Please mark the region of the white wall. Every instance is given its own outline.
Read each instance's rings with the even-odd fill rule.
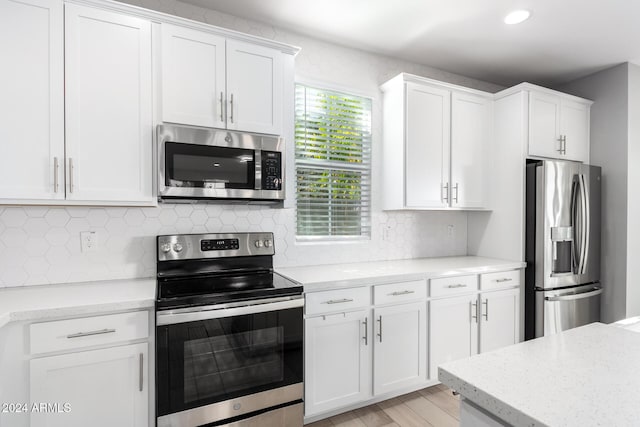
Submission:
[[[601,280],[604,290],[602,302],[602,319],[606,322],[616,321],[627,316],[627,298],[628,264],[638,264],[637,258],[628,258],[627,249],[627,236],[631,234],[634,227],[628,228],[627,177],[632,171],[634,165],[628,162],[629,149],[628,138],[629,121],[628,100],[628,64],[621,64],[562,86],[559,90],[595,101],[591,110],[591,145],[590,158],[591,163],[602,167],[602,213]]]
[[[626,317],[636,316],[640,315],[640,261],[640,212],[640,163],[640,66],[628,63],[628,150],[627,169],[628,173],[627,186],[628,201],[627,206],[627,289],[626,303]]]
[[[381,137],[382,133],[380,84],[401,72],[408,72],[488,91],[497,91],[500,87],[428,67],[360,51],[298,35],[277,28],[171,0],[129,0],[133,4],[300,46],[302,50],[296,59],[296,72],[298,77],[353,91],[373,98],[373,190],[372,237],[370,241],[327,245],[298,244],[295,240],[295,211],[291,209],[272,209],[263,207],[204,205],[162,205],[156,208],[80,208],[0,207],[0,287],[153,276],[155,272],[155,236],[159,234],[240,231],[273,231],[276,236],[276,266],[284,266],[454,255],[466,255],[467,237],[467,214],[463,212],[385,213],[380,210]],[[79,233],[87,230],[96,231],[99,240],[96,252],[81,253]],[[453,225],[455,230],[452,236],[447,235],[447,225]],[[383,239],[383,230],[387,230],[388,240]]]

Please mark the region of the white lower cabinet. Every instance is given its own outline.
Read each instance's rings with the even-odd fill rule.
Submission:
[[[480,352],[485,352],[500,348],[517,343],[519,340],[519,326],[520,290],[517,288],[507,290],[490,292],[480,294],[481,309],[479,346]]]
[[[506,289],[434,300],[430,302],[429,336],[430,378],[434,380],[438,378],[437,367],[441,364],[511,345],[519,342],[519,330],[520,288],[515,288]]]
[[[310,416],[343,406],[365,400],[371,396],[371,368],[369,324],[368,309],[349,313],[340,313],[305,319],[305,415]]]
[[[426,380],[427,357],[426,352],[426,303],[418,302],[374,309],[374,367],[373,374],[374,394],[377,395],[403,388],[422,382]]]
[[[148,343],[140,343],[89,351],[85,351],[30,360],[30,395],[32,404],[57,404],[57,407],[31,413],[31,427],[84,427],[88,425],[95,427],[148,427],[148,377],[147,373],[148,355]]]
[[[437,366],[443,363],[477,354],[478,345],[477,300],[477,294],[436,300],[430,302],[429,340],[430,378],[437,379]]]

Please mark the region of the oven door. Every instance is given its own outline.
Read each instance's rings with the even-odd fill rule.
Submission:
[[[156,381],[158,426],[197,426],[264,410],[268,408],[293,402],[300,402],[302,398],[303,364],[303,297],[282,297],[248,303],[238,303],[158,312],[156,334],[157,377]]]

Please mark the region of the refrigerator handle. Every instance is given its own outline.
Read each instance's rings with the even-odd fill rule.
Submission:
[[[582,228],[581,237],[581,248],[580,265],[579,274],[586,274],[586,262],[588,258],[590,234],[590,223],[589,200],[589,195],[588,193],[584,175],[580,174],[579,178],[581,193],[581,201],[582,217],[581,224]]]
[[[603,293],[603,288],[599,288],[591,291],[581,293],[562,296],[545,297],[544,299],[547,301],[567,301],[580,299],[592,297]]]
[[[575,178],[572,183],[571,200],[571,223],[573,235],[572,250],[572,269],[574,274],[580,274],[580,259],[578,253],[579,249],[578,248],[581,235],[581,231],[578,227],[577,214],[578,216],[578,196],[579,178]],[[581,256],[581,249],[580,254]]]

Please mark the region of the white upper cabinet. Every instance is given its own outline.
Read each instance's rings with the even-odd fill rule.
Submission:
[[[162,118],[164,122],[181,123],[209,127],[225,127],[225,38],[216,35],[168,24],[162,25],[161,61],[162,65]]]
[[[21,203],[31,200],[64,200],[64,118],[63,5],[61,0],[0,0],[0,50],[3,64],[0,68],[0,138],[3,148],[0,152],[0,199],[11,200]]]
[[[150,21],[117,13],[67,3],[65,7],[66,22],[65,33],[66,111],[67,199],[77,201],[130,202],[153,202],[152,179],[152,98],[151,25]]]
[[[282,79],[283,73],[281,52],[268,48],[234,40],[227,40],[227,94],[229,105],[229,111],[227,117],[227,128],[267,134],[280,134],[282,126]]]
[[[443,195],[446,190],[444,186],[448,183],[449,167],[450,113],[451,95],[449,91],[439,88],[412,83],[406,83],[406,170],[405,175],[406,185],[406,207],[447,207],[447,202]]]
[[[384,98],[383,113],[383,146],[384,152],[383,173],[384,209],[390,210],[409,209],[485,209],[487,205],[485,199],[485,163],[492,132],[492,98],[491,94],[405,74],[401,74],[383,85]]]
[[[529,132],[528,155],[533,156],[578,161],[587,163],[589,159],[589,148],[590,108],[591,102],[557,92],[529,90]]]
[[[485,199],[485,182],[487,172],[485,168],[488,162],[487,149],[491,142],[492,122],[492,100],[487,97],[464,93],[452,92],[452,123],[451,148],[451,175],[450,188],[451,206],[461,208],[481,208],[486,206]]]
[[[162,24],[162,120],[166,122],[278,135],[282,134],[283,98],[283,53],[279,50],[246,42],[230,39],[210,33],[167,24]]]

